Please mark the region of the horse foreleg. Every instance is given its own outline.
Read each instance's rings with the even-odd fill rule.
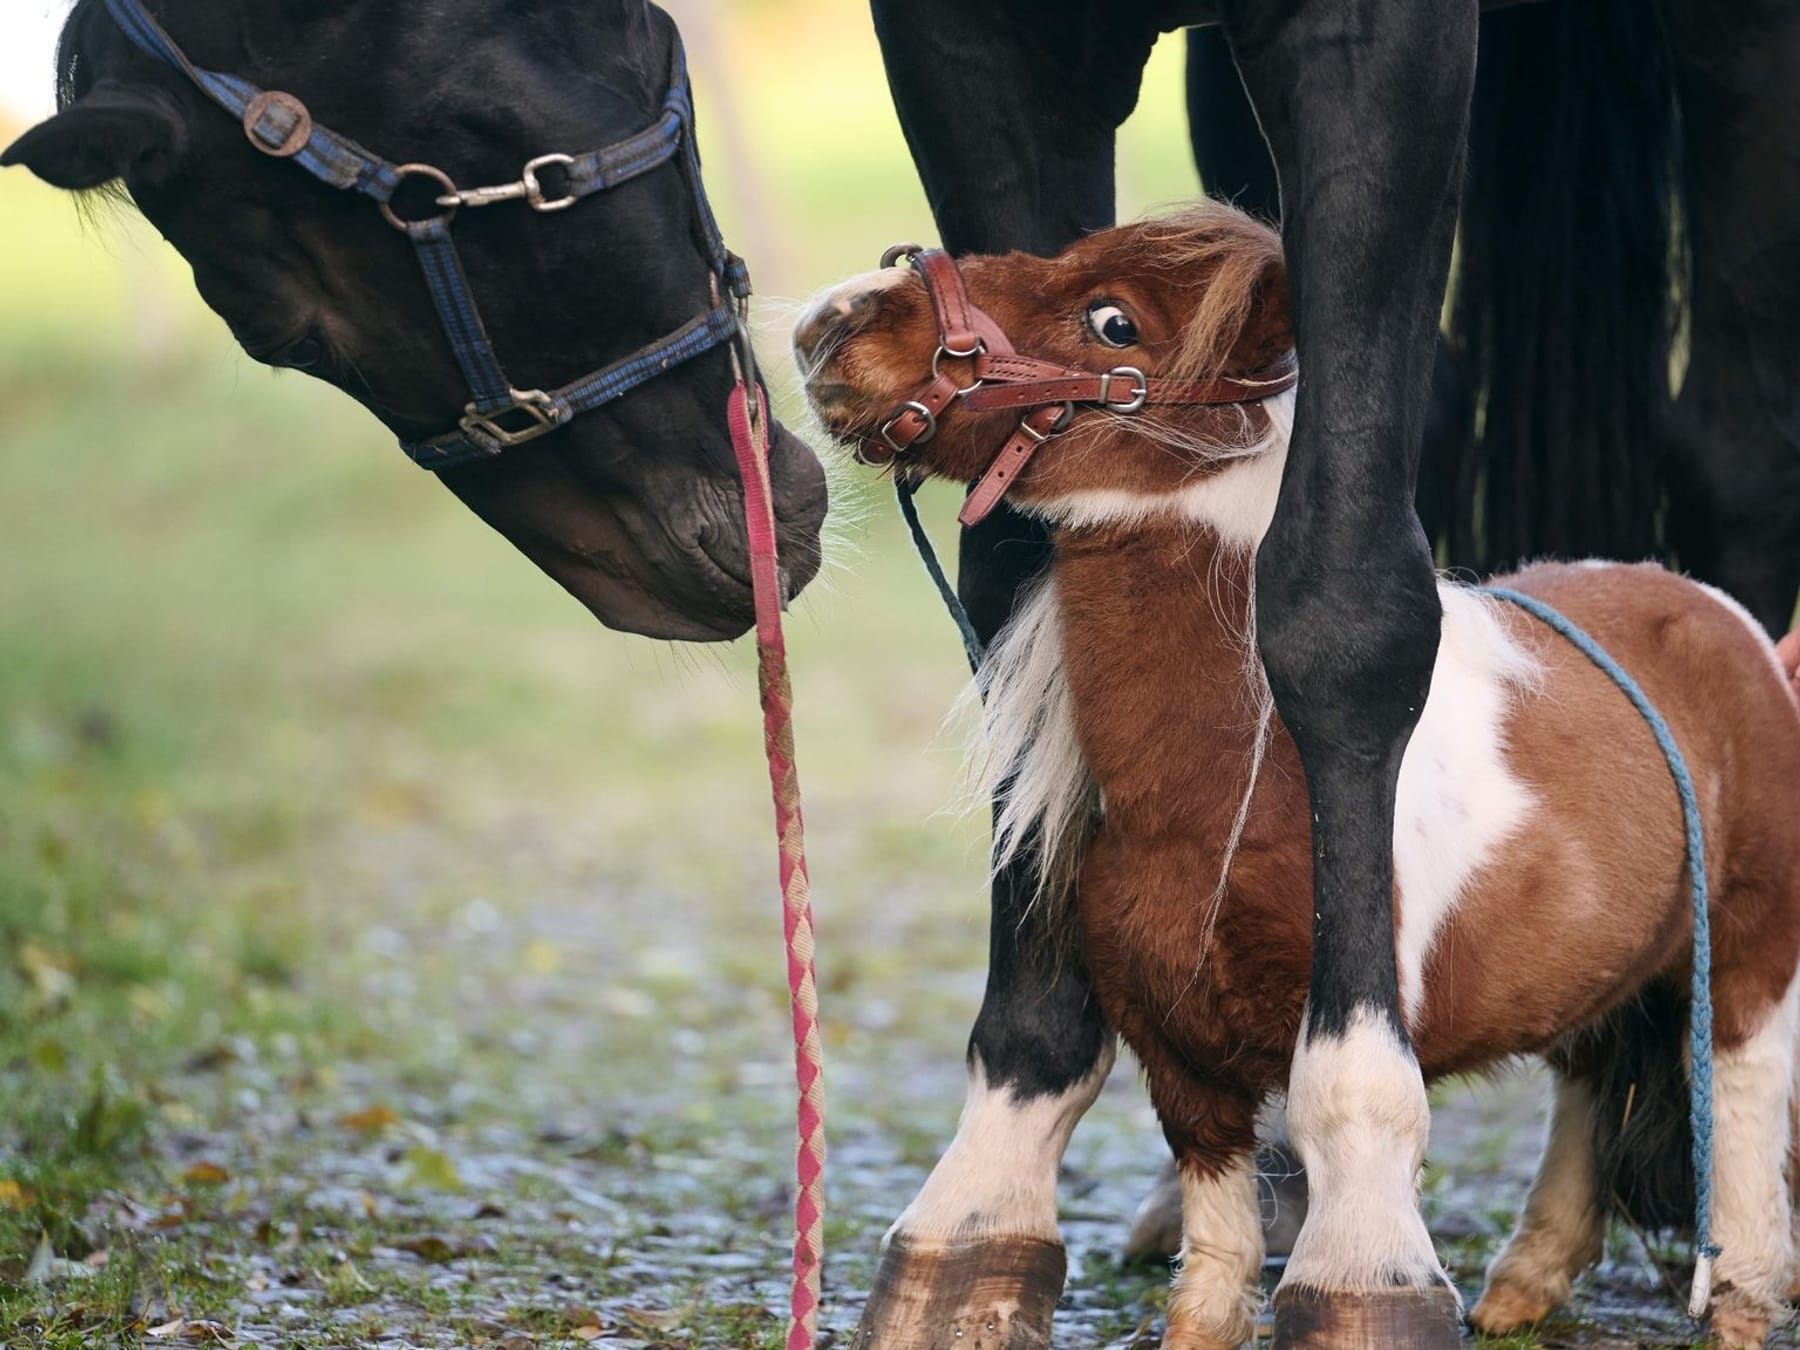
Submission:
[[[1417,1208],[1417,1185],[1430,1123],[1423,1080],[1401,1016],[1393,933],[1393,825],[1397,770],[1429,685],[1440,617],[1429,550],[1412,504],[1438,317],[1449,260],[1474,69],[1477,11],[1473,0],[1424,7],[1401,0],[1306,0],[1274,7],[1245,0],[1227,6],[1227,33],[1278,164],[1301,370],[1296,423],[1277,512],[1257,555],[1259,643],[1279,709],[1303,757],[1312,808],[1315,919],[1309,1004],[1291,1072],[1288,1125],[1307,1172],[1311,1206],[1276,1300],[1277,1347],[1439,1347],[1457,1343],[1459,1300],[1445,1278]]]
[[[1078,955],[1059,950],[1043,928],[1051,906],[1030,903],[1023,876],[1008,870],[995,880],[988,990],[970,1041],[968,1097],[956,1135],[919,1195],[889,1231],[873,1289],[853,1344],[859,1350],[1036,1350],[1049,1344],[1052,1314],[1063,1287],[1067,1262],[1057,1223],[1056,1189],[1060,1161],[1074,1127],[1098,1094],[1113,1061],[1115,1038],[1103,1022]]]
[[[971,1039],[969,1098],[956,1138],[919,1196],[894,1225],[854,1344],[858,1350],[1018,1350],[1046,1346],[1066,1267],[1054,1208],[1057,1169],[1070,1132],[1096,1096],[1112,1060],[1114,1040],[1098,1009],[1075,937],[1052,931],[1074,923],[1067,907],[1035,903],[1024,869],[1013,867],[994,880],[988,991]],[[897,110],[946,248],[952,252],[1026,250],[1049,254],[1113,220],[1113,133],[1131,109],[1156,30],[1109,0],[873,0],[875,23]],[[962,538],[960,592],[981,637],[989,641],[1009,615],[1020,588],[1049,557],[1044,531],[1003,508]]]
[[[1545,1148],[1523,1212],[1511,1238],[1488,1270],[1486,1286],[1469,1319],[1473,1327],[1496,1336],[1538,1321],[1569,1298],[1574,1276],[1601,1257],[1604,1234],[1604,1215],[1596,1167],[1594,1132],[1595,1095],[1590,1081],[1558,1074]]]

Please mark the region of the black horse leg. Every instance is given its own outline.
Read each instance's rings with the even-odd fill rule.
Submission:
[[[853,1346],[886,1350],[1024,1350],[1049,1344],[1051,1314],[1064,1282],[1065,1259],[1055,1213],[1059,1161],[1074,1126],[1092,1103],[1111,1065],[1115,1039],[1098,1012],[1079,954],[1045,927],[1055,907],[1029,906],[1025,876],[1011,869],[994,881],[988,990],[969,1045],[969,1097],[955,1138],[922,1190],[889,1232],[873,1289]],[[874,0],[876,26],[900,118],[946,247],[955,252],[1022,249],[1049,254],[1113,219],[1113,133],[1133,105],[1154,30],[1133,37],[1112,6],[1096,0],[971,5],[965,0]],[[960,591],[984,640],[991,638],[1012,610],[1018,590],[1048,559],[1043,531],[1003,509],[962,539]]]
[[[1665,0],[1682,112],[1689,187],[1686,218],[1693,256],[1690,361],[1667,436],[1671,475],[1670,541],[1683,568],[1731,593],[1770,631],[1781,634],[1791,625],[1800,581],[1800,383],[1794,379],[1794,353],[1800,350],[1800,161],[1793,153],[1794,127],[1800,124],[1800,11],[1776,0]]]
[[[1194,160],[1207,195],[1230,202],[1258,217],[1272,222],[1280,219],[1280,194],[1274,163],[1239,75],[1223,30],[1216,26],[1187,31],[1186,98]]]
[[[1423,1082],[1399,1008],[1393,913],[1393,810],[1398,766],[1430,684],[1440,618],[1430,554],[1412,503],[1438,318],[1448,269],[1475,63],[1476,0],[1419,6],[1410,0],[1302,0],[1282,6],[1242,0],[1227,7],[1227,32],[1278,165],[1302,383],[1278,511],[1257,553],[1259,642],[1279,709],[1303,756],[1313,812],[1315,930],[1310,1000],[1289,1083],[1289,1132],[1308,1172],[1311,1205],[1276,1301],[1278,1347],[1438,1347],[1457,1343],[1458,1308],[1416,1207],[1415,1191],[1430,1124]]]

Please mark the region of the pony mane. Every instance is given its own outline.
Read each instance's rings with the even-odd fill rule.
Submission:
[[[1281,239],[1272,227],[1227,204],[1203,199],[1172,214],[1147,220],[1139,228],[1147,266],[1159,273],[1180,275],[1202,268],[1208,277],[1181,335],[1179,348],[1164,374],[1175,379],[1202,380],[1234,372],[1226,370],[1228,359],[1267,296],[1270,285],[1281,287],[1279,315],[1286,330],[1285,279]]]

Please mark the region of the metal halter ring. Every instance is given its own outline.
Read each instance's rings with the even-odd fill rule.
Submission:
[[[985,354],[987,348],[984,340],[977,338],[975,347],[967,353],[953,351],[940,343],[931,361],[931,374],[934,380],[940,377],[941,362],[945,359],[969,359]],[[956,394],[960,397],[966,395],[981,387],[984,381],[977,377],[973,383],[965,387],[959,387]]]
[[[1147,378],[1139,368],[1120,366],[1102,374],[1100,378],[1099,403],[1109,411],[1120,413],[1135,413],[1145,406],[1148,394]],[[1124,403],[1116,403],[1111,400],[1110,392],[1113,379],[1128,378],[1132,381],[1132,399]]]
[[[924,251],[923,246],[916,243],[909,242],[892,245],[881,255],[880,268],[884,270],[896,266],[902,258],[909,258]]]
[[[1026,420],[1020,424],[1019,430],[1040,445],[1052,438],[1060,435],[1067,431],[1073,420],[1076,413],[1076,405],[1072,402],[1066,402],[1056,420],[1047,431],[1040,432]]]
[[[937,429],[937,418],[928,407],[917,401],[907,401],[899,406],[880,428],[877,435],[896,454],[901,454],[910,447],[925,444],[934,437]],[[894,426],[906,412],[916,413],[925,423],[924,431],[904,445],[897,443],[892,434]]]
[[[380,203],[381,215],[391,226],[406,234],[412,225],[426,223],[432,219],[442,220],[446,225],[454,219],[461,202],[456,184],[445,172],[431,165],[412,163],[398,167],[399,182],[395,191],[408,178],[417,176],[431,179],[441,186],[451,200],[447,203],[441,195],[435,203],[444,208],[442,216],[415,221],[409,221],[401,217],[393,210],[391,199]]]

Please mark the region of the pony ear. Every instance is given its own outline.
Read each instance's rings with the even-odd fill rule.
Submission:
[[[50,185],[75,191],[96,188],[121,177],[154,182],[167,177],[179,160],[187,142],[185,128],[167,99],[158,92],[106,81],[50,119],[28,130],[0,155],[0,166],[23,165]]]

